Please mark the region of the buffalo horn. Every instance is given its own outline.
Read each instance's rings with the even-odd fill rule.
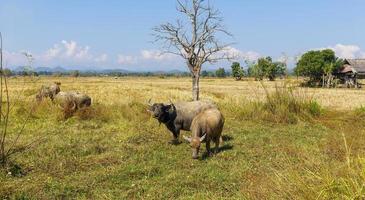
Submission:
[[[203,142],[206,137],[206,134],[205,134],[200,138],[200,142]]]

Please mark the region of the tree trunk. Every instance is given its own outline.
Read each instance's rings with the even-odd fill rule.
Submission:
[[[193,101],[198,101],[199,99],[199,84],[200,74],[198,73],[196,74],[192,74],[192,93]]]
[[[327,76],[328,76],[327,83],[327,88],[331,88],[333,80],[333,76],[330,72]]]

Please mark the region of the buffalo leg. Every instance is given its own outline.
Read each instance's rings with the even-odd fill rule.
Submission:
[[[218,138],[215,142],[215,153],[218,153],[219,151],[220,138],[219,140]]]
[[[178,141],[179,137],[180,130],[176,130],[175,132],[174,130],[173,136],[176,141],[177,139]]]
[[[180,130],[176,130],[174,131],[173,132],[173,138],[170,143],[175,145],[180,143],[179,140],[179,136]]]
[[[208,156],[212,156],[212,153],[210,147],[210,141],[208,138],[206,141],[206,148]]]
[[[170,131],[173,135],[173,139],[168,143],[175,145],[179,144],[179,139],[180,127],[178,127],[173,124],[166,124],[166,126]]]

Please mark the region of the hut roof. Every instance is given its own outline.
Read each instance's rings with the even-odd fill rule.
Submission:
[[[344,63],[351,66],[355,72],[363,74],[365,74],[365,59],[345,59],[345,62]]]
[[[348,64],[344,64],[343,66],[339,71],[339,73],[353,73],[354,71],[355,70],[351,67],[352,66]]]

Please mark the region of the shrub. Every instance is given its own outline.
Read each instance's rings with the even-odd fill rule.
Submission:
[[[309,120],[322,114],[322,107],[314,100],[303,93],[299,91],[294,91],[293,88],[288,86],[285,84],[281,87],[276,86],[274,92],[269,92],[268,89],[263,86],[265,90],[266,96],[265,100],[263,102],[259,101],[246,103],[245,105],[240,106],[238,112],[241,118],[246,119],[250,119],[267,121],[277,123],[283,123],[294,124],[301,120]]]
[[[318,102],[314,101],[310,101],[308,105],[308,110],[311,115],[316,117],[320,116],[322,112],[322,108],[319,104]]]
[[[264,102],[263,108],[271,113],[277,122],[295,122],[302,118],[302,119],[310,117],[316,117],[320,115],[322,111],[321,106],[314,100],[310,97],[309,97],[304,93],[299,92],[301,91],[294,91],[292,87],[288,87],[285,83],[282,87],[276,86],[274,92],[270,93],[265,88],[266,94],[266,102]],[[298,120],[294,120],[295,117]]]
[[[362,106],[356,109],[355,110],[355,115],[361,118],[365,118],[365,106]]]
[[[242,78],[245,74],[244,70],[243,69],[240,65],[240,63],[236,62],[234,62],[234,64],[233,62],[231,66],[232,70],[232,75],[237,81],[242,79]]]
[[[80,72],[77,70],[73,71],[72,71],[70,75],[71,75],[71,76],[76,78],[80,76]]]
[[[284,76],[286,73],[286,64],[282,62],[273,62],[272,58],[270,57],[262,57],[264,58],[259,58],[256,64],[250,66],[249,69],[249,74],[254,77],[255,77],[256,80],[262,80],[267,77],[270,81],[274,81],[278,76]]]
[[[111,112],[112,108],[108,108],[104,106],[99,104],[96,104],[90,107],[86,107],[78,110],[75,114],[75,116],[81,120],[89,120],[96,119],[105,122],[109,121],[111,117]]]
[[[216,77],[222,78],[226,77],[226,73],[224,68],[220,68],[217,70],[216,70],[215,74],[216,72]]]

